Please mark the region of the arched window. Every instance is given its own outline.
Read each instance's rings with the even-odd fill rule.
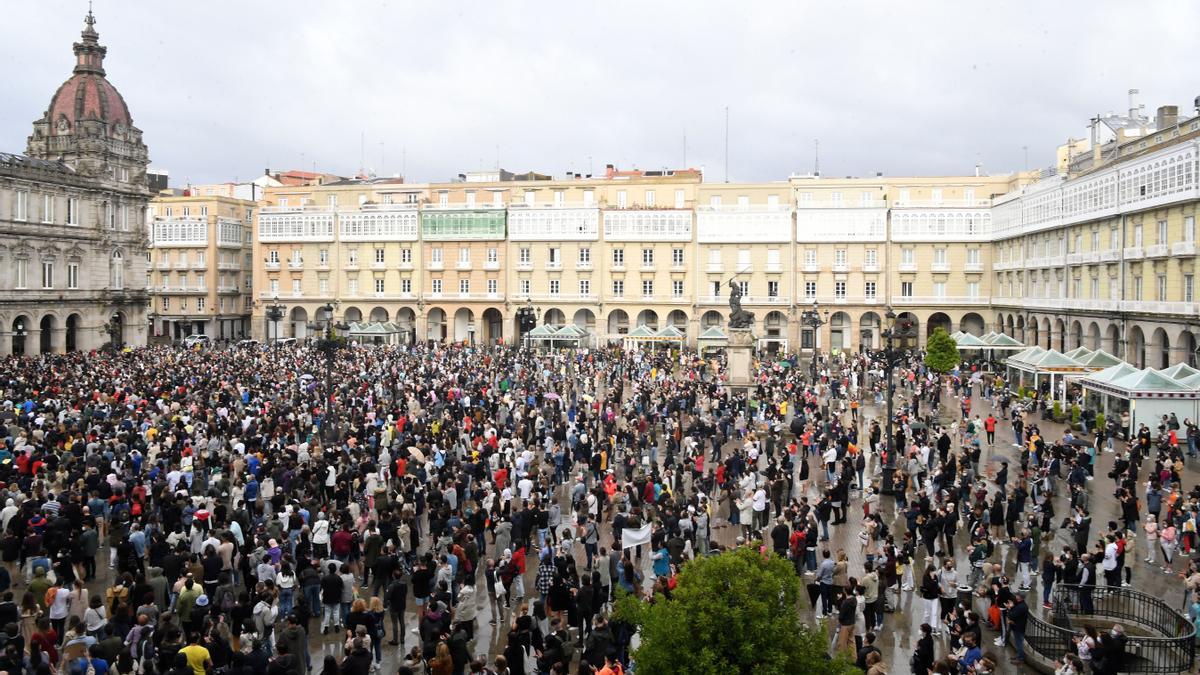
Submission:
[[[119,249],[113,251],[110,262],[110,286],[112,290],[122,290],[124,279],[124,266],[123,255]]]

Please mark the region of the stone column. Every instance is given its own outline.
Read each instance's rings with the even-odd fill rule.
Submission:
[[[51,351],[54,353],[61,354],[66,352],[66,329],[65,328],[56,328],[52,329],[51,344]]]
[[[41,353],[40,345],[41,337],[41,329],[27,329],[27,335],[24,342],[24,349],[25,355],[29,356],[36,355]]]
[[[415,326],[417,342],[422,343],[428,339],[428,331],[427,316],[425,312],[421,311],[415,316]]]
[[[505,310],[502,314],[501,336],[505,345],[511,345],[516,344],[517,337],[516,332],[516,308],[514,307]]]
[[[0,357],[12,355],[12,333],[9,331],[0,331]]]

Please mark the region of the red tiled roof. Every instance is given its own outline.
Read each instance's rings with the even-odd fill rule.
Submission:
[[[49,120],[52,129],[56,129],[60,119],[65,119],[70,126],[70,133],[74,133],[76,123],[85,120],[98,120],[110,124],[110,134],[118,123],[123,125],[127,128],[132,126],[131,116],[123,98],[113,85],[103,76],[92,73],[76,73],[59,88],[52,99],[49,109]]]

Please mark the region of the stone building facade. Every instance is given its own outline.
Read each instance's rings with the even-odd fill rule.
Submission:
[[[146,343],[146,248],[145,217],[149,193],[146,182],[148,151],[121,95],[106,78],[103,62],[107,49],[100,44],[93,15],[89,12],[79,41],[72,46],[77,60],[72,75],[59,87],[42,117],[35,121],[25,155],[0,154],[0,355],[49,353],[98,348],[112,340],[125,346]]]

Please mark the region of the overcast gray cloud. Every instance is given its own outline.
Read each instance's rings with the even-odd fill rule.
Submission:
[[[1082,131],[1089,115],[1126,108],[1126,89],[1139,88],[1148,111],[1170,102],[1189,115],[1200,81],[1192,73],[1200,3],[1188,2],[835,2],[336,2],[309,0],[282,2],[97,0],[96,11],[109,78],[123,94],[150,148],[154,165],[171,170],[173,184],[248,179],[268,166],[352,173],[361,165],[387,175],[404,170],[410,181],[444,180],[459,172],[500,164],[509,169],[550,172],[601,170],[606,162],[628,167],[704,166],[709,180],[724,179],[724,108],[730,108],[729,175],[732,180],[775,180],[813,167],[813,138],[820,138],[822,174],[835,175],[968,173],[979,160],[990,173],[1020,169],[1026,145],[1031,166],[1050,165],[1054,146]],[[78,38],[87,4],[79,0],[6,0],[0,25],[0,52],[6,76],[0,150],[23,151],[32,124],[72,68],[71,43]]]

